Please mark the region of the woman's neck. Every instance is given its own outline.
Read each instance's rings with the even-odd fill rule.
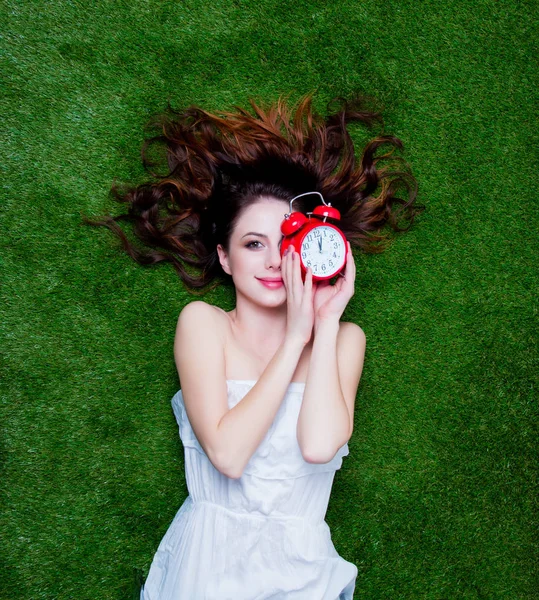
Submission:
[[[287,313],[287,308],[286,303],[278,307],[267,308],[256,305],[242,297],[237,297],[236,307],[229,314],[234,329],[239,336],[247,338],[253,343],[267,344],[272,345],[279,345],[284,338],[286,329]]]

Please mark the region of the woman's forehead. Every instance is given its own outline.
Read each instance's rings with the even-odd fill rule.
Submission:
[[[257,231],[264,233],[272,232],[276,227],[279,227],[288,209],[288,204],[286,201],[271,199],[262,199],[245,208],[240,215],[235,228],[240,235],[244,234],[243,230],[258,227]]]

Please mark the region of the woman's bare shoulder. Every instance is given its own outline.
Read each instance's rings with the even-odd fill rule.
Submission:
[[[355,323],[351,322],[343,322],[341,321],[339,325],[339,337],[346,341],[345,342],[350,342],[354,343],[361,342],[366,343],[366,338],[365,333],[361,327]]]
[[[178,319],[178,325],[182,325],[182,330],[187,324],[187,328],[202,328],[202,331],[209,329],[215,330],[217,326],[219,333],[224,333],[229,319],[226,312],[220,308],[216,306],[200,300],[196,300],[189,303],[181,310]]]
[[[224,374],[224,350],[226,342],[226,331],[223,321],[223,317],[217,308],[210,304],[198,300],[189,303],[182,309],[178,318],[174,342],[174,354],[180,380],[184,384],[189,374],[195,373],[197,381],[202,381],[211,376],[214,380],[222,370]]]
[[[180,316],[186,314],[190,316],[194,315],[203,314],[222,314],[226,315],[225,311],[216,306],[201,300],[194,300],[185,305],[183,309],[180,312]]]

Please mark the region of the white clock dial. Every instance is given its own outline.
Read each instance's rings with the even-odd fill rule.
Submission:
[[[301,256],[305,268],[310,267],[312,271],[313,275],[320,277],[330,277],[339,271],[344,262],[346,251],[344,240],[342,235],[333,228],[325,225],[320,225],[311,230],[302,240],[301,249]]]

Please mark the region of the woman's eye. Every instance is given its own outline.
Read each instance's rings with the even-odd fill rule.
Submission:
[[[247,244],[246,245],[247,248],[257,248],[260,246],[254,246],[254,244],[259,244],[261,243],[257,240],[253,241],[252,241]]]

